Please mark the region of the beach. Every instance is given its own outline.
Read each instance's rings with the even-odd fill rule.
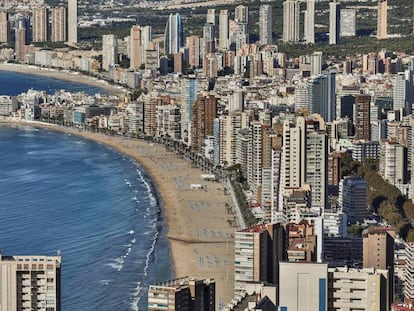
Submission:
[[[121,137],[88,132],[37,122],[29,123],[18,123],[32,126],[56,130],[75,135],[104,144],[135,160],[142,166],[153,181],[162,199],[168,229],[167,236],[169,240],[176,278],[187,276],[197,278],[214,278],[216,282],[216,306],[225,305],[233,298],[234,284],[234,228],[231,223],[234,215],[227,213],[227,204],[231,205],[231,199],[227,194],[222,183],[202,180],[200,176],[203,172],[175,153],[167,150],[163,145],[146,141]],[[190,189],[191,184],[202,185],[204,189]]]
[[[92,77],[84,75],[80,73],[52,69],[46,68],[42,68],[34,66],[13,64],[4,63],[0,63],[0,71],[6,71],[43,76],[56,79],[73,82],[80,83],[100,88],[113,95],[120,94],[125,94],[125,89],[117,85],[112,85],[105,81],[102,81]]]

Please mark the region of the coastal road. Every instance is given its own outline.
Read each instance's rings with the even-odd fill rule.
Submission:
[[[238,229],[245,229],[246,227],[246,225],[243,217],[236,197],[228,177],[227,176],[226,183],[226,187],[228,190],[230,194],[235,212],[237,217],[240,228]]]

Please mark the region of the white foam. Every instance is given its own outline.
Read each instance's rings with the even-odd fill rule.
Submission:
[[[151,246],[147,254],[146,255],[144,269],[143,268],[144,276],[144,280],[147,275],[148,275],[148,271],[150,262],[150,259],[155,250],[155,246],[158,239],[159,233],[160,232],[156,231],[153,237]],[[131,295],[132,301],[130,305],[132,311],[138,311],[138,304],[142,296],[142,291],[143,287],[141,287],[141,282],[138,282],[136,287],[134,291]]]
[[[145,179],[142,174],[140,170],[136,170],[139,176],[141,181],[142,181],[145,186],[147,191],[148,197],[150,200],[151,206],[156,206],[157,202],[156,198],[153,193],[150,185]]]
[[[135,233],[135,231],[133,230],[131,230],[126,233],[130,235],[131,235]]]
[[[130,303],[131,309],[131,310],[136,311],[138,311],[138,304],[141,297],[140,294],[142,290],[141,283],[142,282],[137,282],[137,287],[136,285],[135,291],[131,296],[131,298],[132,302]]]
[[[125,262],[125,258],[126,257],[122,256],[121,257],[113,259],[111,259],[111,262],[107,264],[109,266],[114,269],[118,271],[121,271],[123,267],[123,263]]]

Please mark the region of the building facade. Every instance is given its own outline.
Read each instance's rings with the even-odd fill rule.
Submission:
[[[171,311],[180,310],[197,311],[201,310],[206,311],[215,311],[215,283],[214,279],[206,279],[202,280],[185,277],[183,278],[177,279],[149,286],[148,295],[148,311]]]
[[[61,286],[60,282],[61,276],[61,256],[2,256],[0,253],[0,311],[7,311],[41,310],[54,311],[61,311]]]

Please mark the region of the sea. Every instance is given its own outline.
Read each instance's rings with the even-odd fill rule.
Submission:
[[[75,82],[56,79],[38,75],[4,71],[0,71],[0,95],[6,95],[15,96],[28,91],[26,90],[32,89],[40,91],[46,91],[51,94],[62,89],[73,92],[84,92],[89,95],[94,95],[98,93],[104,94],[108,93],[106,91],[97,87],[87,85]]]
[[[141,166],[131,159],[104,145],[69,134],[23,126],[4,125],[0,126],[0,249],[4,255],[55,255],[59,252],[62,257],[62,311],[147,310],[147,285],[170,279],[174,276],[169,245],[166,235],[166,227],[162,204],[156,188]],[[0,72],[0,95],[13,94],[25,92],[27,75]],[[36,89],[63,88],[69,91],[90,91],[91,87],[43,77],[31,81],[29,86]]]

